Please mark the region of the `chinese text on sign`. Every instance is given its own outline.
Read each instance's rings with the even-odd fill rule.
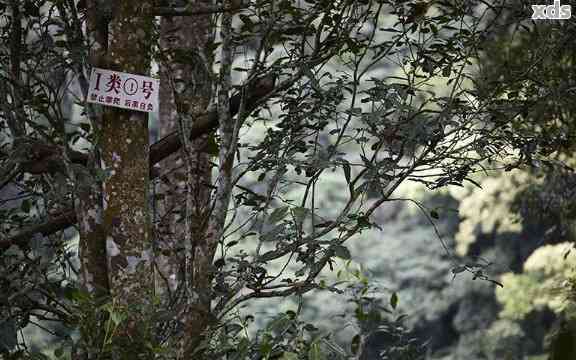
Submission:
[[[108,70],[97,68],[93,68],[90,78],[90,86],[88,94],[88,102],[95,103],[103,105],[147,112],[158,112],[158,106],[159,80],[149,77],[121,72]]]

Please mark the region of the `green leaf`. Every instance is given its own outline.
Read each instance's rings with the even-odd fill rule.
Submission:
[[[466,266],[457,266],[459,267],[452,268],[451,271],[453,274],[457,274],[462,272],[466,270]]]
[[[266,338],[260,345],[259,351],[261,356],[266,357],[270,354],[272,350],[272,346]]]
[[[306,274],[307,266],[306,266],[304,267],[303,267],[299,269],[295,272],[295,276],[300,277],[300,276],[304,276],[305,272]]]
[[[270,216],[269,215],[268,221],[270,224],[274,224],[283,219],[286,215],[289,209],[289,207],[288,206],[285,206],[274,209]]]
[[[112,322],[116,325],[118,325],[120,324],[122,319],[120,315],[116,312],[111,312],[110,314],[110,318]]]
[[[356,355],[358,352],[360,348],[361,337],[360,334],[356,334],[352,339],[351,344],[351,351],[353,355]]]
[[[406,314],[402,314],[398,316],[395,321],[398,323],[401,323],[404,319],[408,317],[408,315]]]
[[[240,14],[239,17],[242,22],[243,22],[242,31],[251,32],[255,25],[254,23],[250,18],[249,16],[242,14]]]
[[[311,344],[310,349],[308,353],[308,359],[313,360],[324,360],[325,358],[324,354],[322,353],[320,345],[318,343],[315,343]]]
[[[43,354],[39,352],[33,352],[29,354],[29,359],[36,360],[50,360],[50,358],[46,355]]]
[[[91,128],[91,127],[90,123],[80,123],[80,125],[79,125],[82,130],[88,133],[90,132]]]
[[[397,306],[398,302],[398,296],[396,292],[393,292],[390,298],[390,306],[395,310]]]
[[[482,186],[473,180],[467,177],[464,179],[470,182],[477,187],[481,189],[483,189]]]
[[[502,288],[504,288],[504,285],[501,283],[495,280],[489,279],[487,280]]]
[[[271,228],[271,229],[260,236],[260,240],[263,241],[268,241],[275,242],[280,240],[278,235],[282,234],[285,228],[281,223],[280,225],[276,225]]]
[[[362,113],[362,109],[360,108],[353,108],[347,111],[347,112],[353,115],[361,115]]]
[[[309,324],[307,324],[302,328],[305,330],[309,332],[314,332],[320,330],[313,325],[308,323]]]
[[[237,323],[226,324],[226,330],[227,334],[233,334],[230,336],[233,336],[243,330],[244,328],[243,326]]]
[[[30,200],[26,199],[22,202],[21,206],[21,210],[26,213],[29,213],[31,208]]]
[[[216,156],[219,154],[219,146],[217,142],[216,141],[214,136],[210,136],[209,135],[208,140],[206,145],[207,147],[206,151],[209,155]]]
[[[278,255],[277,251],[273,250],[272,250],[265,253],[260,256],[259,260],[265,262],[272,260],[273,260],[278,257]]]
[[[347,260],[351,259],[351,255],[349,251],[346,247],[341,245],[338,245],[333,247],[334,254],[339,257],[343,259]]]
[[[302,207],[296,207],[292,209],[292,216],[293,216],[296,223],[300,226],[304,220],[304,219],[309,212],[310,211],[306,208]]]
[[[298,360],[298,355],[296,353],[290,352],[284,352],[280,360]]]
[[[61,358],[62,357],[64,353],[64,349],[61,347],[59,347],[54,350],[54,356],[58,358]]]
[[[343,165],[343,169],[345,177],[347,184],[350,184],[351,178],[351,168],[348,162],[346,161],[344,161]]]

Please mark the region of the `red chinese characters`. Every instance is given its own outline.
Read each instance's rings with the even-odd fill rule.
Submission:
[[[153,78],[132,74],[102,69],[94,68],[91,75],[88,102],[146,112],[155,112],[158,108],[158,99],[159,81]]]

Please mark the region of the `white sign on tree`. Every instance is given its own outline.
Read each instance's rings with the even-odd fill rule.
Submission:
[[[147,112],[157,112],[158,108],[159,80],[149,77],[121,72],[97,68],[93,68],[90,77],[90,87],[88,93],[88,102],[97,104]]]

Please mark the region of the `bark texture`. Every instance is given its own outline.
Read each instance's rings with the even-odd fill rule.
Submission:
[[[176,303],[181,310],[178,317],[185,330],[179,343],[178,353],[181,358],[190,358],[210,322],[210,282],[198,281],[210,270],[204,265],[212,263],[212,259],[205,258],[198,250],[204,246],[206,235],[206,223],[210,206],[210,192],[211,174],[210,155],[205,151],[212,135],[206,134],[190,139],[194,128],[203,127],[207,117],[207,110],[212,94],[212,54],[206,52],[206,44],[211,40],[213,28],[211,14],[201,16],[166,18],[161,19],[161,47],[163,60],[161,64],[161,83],[171,85],[163,87],[161,92],[160,135],[166,139],[172,136],[174,140],[162,143],[174,151],[164,159],[160,177],[156,188],[158,201],[156,220],[156,260],[159,284],[162,290],[170,292],[172,302]],[[210,9],[211,1],[196,1],[191,5],[196,10]],[[151,157],[151,161],[161,161],[161,157]]]

